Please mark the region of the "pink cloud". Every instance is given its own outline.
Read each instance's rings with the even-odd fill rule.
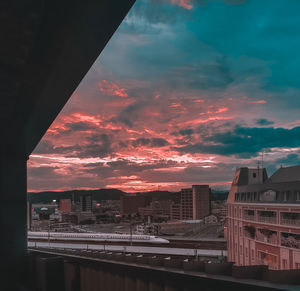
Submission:
[[[179,6],[184,8],[190,10],[194,7],[193,6],[191,3],[191,0],[170,0],[171,2],[172,3]]]
[[[264,100],[255,100],[253,101],[248,101],[248,103],[260,104],[264,104],[268,102]]]
[[[123,88],[116,83],[114,82],[110,82],[106,80],[105,80],[98,82],[98,87],[100,91],[106,95],[113,96],[118,96],[124,98],[128,97],[128,95],[125,88]]]

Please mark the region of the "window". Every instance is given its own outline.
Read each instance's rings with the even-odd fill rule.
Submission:
[[[256,173],[253,173],[253,178],[256,178]]]
[[[253,195],[253,200],[255,200],[256,202],[257,198],[257,192],[254,192]]]

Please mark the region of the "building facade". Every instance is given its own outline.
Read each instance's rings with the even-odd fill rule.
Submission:
[[[145,197],[139,194],[133,194],[127,195],[129,194],[125,194],[121,196],[120,203],[120,213],[122,216],[125,215],[129,215],[138,213],[138,209],[146,206],[146,201]]]
[[[181,189],[181,220],[200,219],[206,216],[210,215],[210,189],[208,185],[193,185],[192,188]]]
[[[70,213],[71,211],[71,199],[61,199],[59,202],[59,211],[63,213]]]
[[[173,202],[170,206],[170,219],[173,220],[181,220],[181,204],[179,203],[175,203]]]
[[[146,207],[142,207],[138,208],[138,212],[140,216],[145,217],[149,216],[153,218],[159,218],[166,219],[166,220],[170,219],[170,215],[171,201],[169,200],[163,200],[161,201],[153,201]]]
[[[300,166],[280,168],[269,179],[265,169],[255,169],[243,168],[237,169],[227,201],[227,220],[225,234],[227,239],[228,255],[228,261],[233,262],[240,266],[247,265],[258,265],[263,264],[268,265],[270,269],[300,269]]]

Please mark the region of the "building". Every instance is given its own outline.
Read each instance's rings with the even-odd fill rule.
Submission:
[[[92,212],[92,196],[90,195],[80,195],[80,211],[83,212]]]
[[[241,168],[236,171],[227,202],[228,213],[227,218],[227,225],[225,230],[228,249],[228,261],[235,262],[237,266],[250,265],[266,264],[272,269],[300,269],[300,166],[295,166],[279,169],[268,179],[266,169],[258,169]]]
[[[181,192],[181,219],[185,220],[196,219],[200,219],[206,216],[210,215],[210,189],[208,185],[193,185],[192,188],[182,189]]]
[[[59,202],[59,211],[63,213],[70,213],[71,211],[71,199],[61,199]]]
[[[189,233],[190,234],[199,232],[204,223],[203,220],[189,220],[183,221],[171,221],[158,224],[159,226],[159,233],[165,235],[181,235]]]
[[[218,217],[216,215],[212,214],[210,215],[205,217],[204,219],[204,223],[207,224],[213,224],[218,223]]]
[[[146,206],[146,200],[144,196],[140,194],[129,194],[131,195],[126,194],[124,195],[122,195],[120,200],[120,213],[122,216],[127,215],[135,214],[138,213],[138,209]]]
[[[159,218],[166,219],[166,220],[170,218],[170,213],[171,201],[167,200],[163,200],[161,201],[152,201],[149,206],[145,207],[142,207],[138,208],[138,212],[140,216],[145,217],[149,216],[155,219],[155,218]]]
[[[181,204],[179,203],[175,203],[173,202],[170,206],[170,219],[173,220],[180,220],[181,218]]]

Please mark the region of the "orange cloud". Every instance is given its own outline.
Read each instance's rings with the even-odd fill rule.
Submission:
[[[121,87],[116,83],[114,82],[110,82],[106,80],[104,80],[100,82],[99,81],[98,86],[99,90],[106,95],[113,96],[118,96],[124,98],[128,97],[128,94],[126,93],[126,89]]]
[[[171,0],[171,3],[175,4],[184,8],[190,10],[194,7],[193,6],[191,3],[191,0]]]
[[[248,101],[248,103],[260,104],[264,104],[268,102],[264,100],[256,100],[254,101]]]

